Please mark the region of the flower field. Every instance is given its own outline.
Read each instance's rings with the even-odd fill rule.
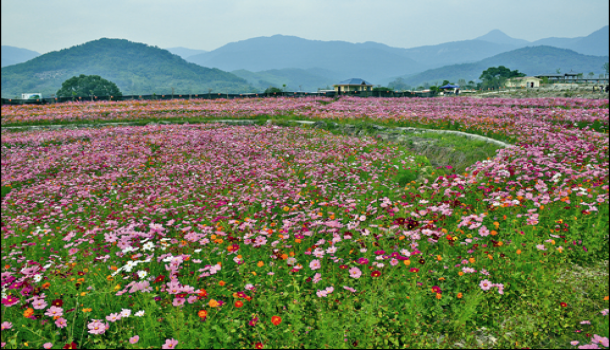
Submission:
[[[164,124],[2,132],[2,275],[2,348],[310,348],[424,347],[429,348],[608,348],[608,240],[609,218],[608,101],[577,99],[447,99],[271,98],[267,99],[97,102],[2,107],[1,126],[119,122],[171,122]],[[456,174],[450,165],[423,179],[416,177],[420,168],[430,165],[427,159],[402,146],[371,137],[344,136],[321,129],[269,125],[237,126],[201,122],[218,119],[305,120],[458,130],[478,134],[514,144]]]

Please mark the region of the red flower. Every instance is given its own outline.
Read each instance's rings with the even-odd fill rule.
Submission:
[[[63,349],[77,349],[77,344],[74,342],[70,342],[72,343],[66,344],[64,345]]]
[[[62,307],[63,305],[63,300],[61,299],[55,299],[57,300],[53,300],[51,304],[54,306],[58,307]]]
[[[567,307],[567,303],[563,302],[562,302],[559,304],[563,307]]]
[[[243,305],[243,302],[238,300],[239,301],[236,301],[234,305],[235,305],[236,308],[240,308],[243,307],[244,303]]]
[[[412,268],[411,267],[410,272],[416,273],[419,272],[419,269],[417,268]]]
[[[281,317],[277,316],[273,316],[271,320],[272,324],[276,326],[278,326],[281,322],[282,321]]]
[[[441,287],[435,286],[433,286],[432,289],[433,292],[439,294],[443,293],[442,292],[440,288]]]
[[[263,349],[264,346],[263,345],[261,342],[256,342],[258,343],[254,343],[256,344],[254,345],[256,349]]]
[[[154,281],[154,283],[158,283],[163,281],[165,280],[165,276],[161,275],[159,275]]]
[[[381,276],[381,272],[376,270],[372,272],[371,275],[373,277],[377,277]]]

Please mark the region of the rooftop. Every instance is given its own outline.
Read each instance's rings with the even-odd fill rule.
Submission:
[[[371,86],[374,85],[360,78],[350,78],[352,79],[345,80],[338,83],[337,85],[369,85]]]

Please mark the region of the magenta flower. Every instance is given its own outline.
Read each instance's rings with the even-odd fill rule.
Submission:
[[[9,307],[14,305],[18,303],[19,301],[19,299],[12,296],[7,296],[6,298],[2,298],[0,302],[1,302],[2,305]]]
[[[132,345],[133,344],[137,343],[139,340],[139,336],[137,335],[134,336],[129,339],[129,341]]]
[[[357,258],[357,263],[363,265],[365,265],[369,263],[369,260],[366,258],[362,257],[358,259]]]
[[[162,349],[174,349],[175,347],[178,343],[178,341],[174,339],[167,339],[165,343],[165,344],[162,345]]]

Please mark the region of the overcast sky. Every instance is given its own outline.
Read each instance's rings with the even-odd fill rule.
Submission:
[[[562,37],[585,36],[608,24],[609,0],[331,0],[290,1],[286,0],[173,0],[169,1],[151,0],[1,0],[1,43],[45,53],[105,37],[126,39],[166,48],[179,46],[194,49],[213,50],[227,43],[255,37],[279,34],[326,41],[337,40],[352,42],[374,41],[397,47],[406,48],[474,38],[485,34],[493,29],[499,29],[510,36],[531,41],[551,36]]]

